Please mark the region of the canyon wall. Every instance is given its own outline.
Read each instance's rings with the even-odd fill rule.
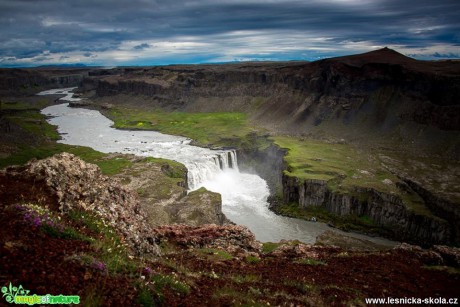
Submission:
[[[185,111],[242,111],[251,114],[254,120],[277,131],[284,130],[294,133],[305,133],[308,129],[331,121],[340,123],[346,126],[359,124],[386,133],[404,123],[410,122],[443,130],[460,130],[460,63],[414,61],[391,50],[381,50],[370,54],[370,60],[364,56],[356,59],[352,57],[323,60],[311,63],[299,62],[273,63],[246,63],[219,65],[185,65],[93,71],[83,82],[84,87],[95,90],[95,97],[114,97],[121,94],[144,96],[147,105]],[[374,60],[382,58],[385,62]]]
[[[284,174],[282,180],[284,203],[297,203],[302,209],[311,206],[321,206],[331,213],[342,216],[351,215],[368,217],[377,225],[390,230],[394,233],[396,239],[415,243],[426,246],[436,244],[458,244],[458,226],[434,215],[417,213],[408,209],[399,196],[387,194],[370,188],[356,187],[349,193],[331,191],[324,180],[301,180]],[[458,220],[458,215],[453,220]]]
[[[25,95],[34,94],[42,89],[65,87],[71,87],[80,86],[84,78],[88,76],[89,69],[0,69],[0,94],[7,95]]]
[[[255,146],[246,148],[241,148],[237,151],[239,168],[243,172],[256,174],[263,178],[267,183],[269,187],[271,195],[282,195],[282,176],[283,172],[286,167],[284,160],[284,155],[286,154],[286,150],[280,148],[272,143],[268,146],[261,148],[257,146],[257,140],[253,140]],[[265,142],[267,141],[266,137],[259,137]]]

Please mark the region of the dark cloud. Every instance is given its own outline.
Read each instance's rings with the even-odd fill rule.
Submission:
[[[142,43],[144,44],[137,45],[133,47],[133,49],[138,50],[140,50],[145,49],[150,47],[150,45],[146,43]]]
[[[293,59],[309,59],[364,51],[383,46],[395,46],[403,52],[414,54],[422,53],[448,55],[457,54],[460,43],[460,2],[456,0],[420,0],[416,2],[395,0],[357,0],[269,1],[252,0],[244,1],[205,1],[98,0],[60,1],[56,0],[0,0],[0,58],[4,64],[6,58],[29,59],[31,64],[35,61],[66,56],[71,58],[94,58],[85,54],[91,54],[108,63],[130,63],[144,57],[154,61],[164,61],[167,50],[181,53],[173,57],[189,61],[209,61],[215,59],[230,59],[233,52],[239,53],[234,57],[284,59],[289,56]],[[44,56],[45,51],[59,56]],[[214,50],[210,55],[210,44]]]

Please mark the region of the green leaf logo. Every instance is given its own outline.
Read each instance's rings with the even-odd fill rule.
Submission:
[[[18,295],[23,296],[21,295],[26,295],[30,292],[29,290],[25,290],[21,285],[18,287],[13,286],[11,282],[10,282],[8,287],[5,286],[1,288],[3,295],[2,297],[5,297],[5,300],[9,303],[10,303],[14,302],[14,298]]]

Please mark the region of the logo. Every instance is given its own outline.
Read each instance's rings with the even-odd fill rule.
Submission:
[[[38,304],[80,304],[80,296],[73,295],[69,296],[61,295],[54,296],[49,294],[45,295],[38,295],[34,294],[29,296],[30,291],[24,289],[21,284],[17,287],[13,286],[10,282],[8,287],[4,286],[1,290],[5,299],[8,303],[15,304],[31,305]]]

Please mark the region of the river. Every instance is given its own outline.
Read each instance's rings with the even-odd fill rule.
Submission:
[[[113,122],[95,110],[68,107],[68,102],[81,100],[74,98],[72,92],[75,88],[47,90],[37,95],[65,95],[61,100],[65,103],[48,107],[42,110],[42,114],[48,116],[48,122],[57,126],[62,138],[59,142],[71,145],[87,146],[101,152],[108,153],[116,152],[134,154],[140,156],[149,156],[174,160],[182,163],[188,168],[188,179],[190,191],[203,187],[222,195],[222,211],[234,223],[247,226],[255,235],[257,239],[263,242],[277,242],[281,240],[297,240],[307,243],[314,243],[317,236],[327,230],[333,229],[323,223],[278,216],[268,209],[267,199],[269,195],[269,190],[266,182],[260,176],[239,172],[237,165],[237,158],[234,151],[214,150],[190,145],[191,140],[184,137],[168,135],[153,131],[121,130],[112,128]],[[380,244],[392,244],[387,239],[371,238],[362,235],[351,234],[356,237],[369,239]]]

